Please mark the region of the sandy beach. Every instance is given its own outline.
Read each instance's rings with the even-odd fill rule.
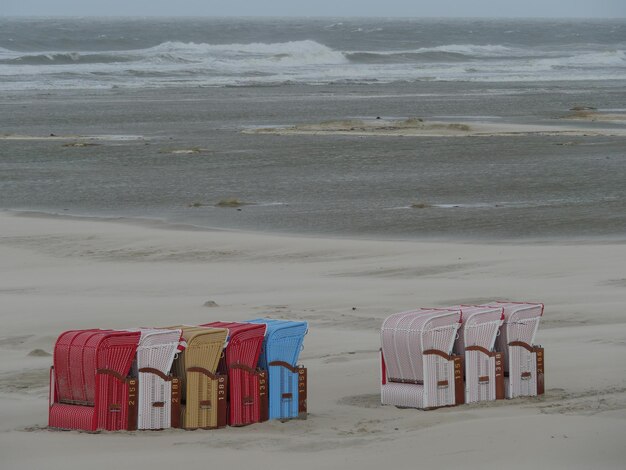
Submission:
[[[268,468],[330,468],[379,469],[393,460],[395,468],[437,467],[496,468],[622,468],[626,457],[626,364],[623,360],[626,330],[622,309],[626,301],[626,241],[568,240],[544,242],[447,243],[313,238],[218,230],[202,230],[147,220],[97,220],[6,212],[0,213],[0,299],[3,325],[0,335],[0,463],[1,469],[147,467],[164,469],[183,464]],[[307,320],[310,324],[301,361],[309,368],[309,417],[307,421],[271,422],[214,431],[181,431],[91,434],[47,430],[48,371],[54,339],[60,332],[72,328],[103,327],[117,328],[244,319],[261,316]],[[537,338],[546,350],[546,395],[540,398],[522,399],[428,411],[407,410],[379,406],[378,328],[386,315],[410,307],[479,302],[496,299],[544,301],[547,310]],[[217,307],[203,307],[211,299]]]

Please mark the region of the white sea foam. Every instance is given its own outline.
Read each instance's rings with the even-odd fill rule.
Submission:
[[[448,44],[410,49],[349,51],[338,50],[312,40],[301,40],[275,43],[248,43],[216,44],[168,41],[149,48],[129,50],[93,51],[42,51],[23,53],[0,47],[0,90],[25,89],[187,86],[261,86],[288,83],[324,84],[347,83],[380,83],[427,80],[503,82],[522,81],[587,80],[626,79],[626,52],[621,49],[590,50],[590,46],[559,48],[528,48],[494,44]]]

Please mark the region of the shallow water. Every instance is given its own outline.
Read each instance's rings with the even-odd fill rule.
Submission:
[[[0,134],[119,136],[85,147],[65,146],[75,140],[0,140],[0,207],[80,215],[146,217],[205,226],[344,236],[408,238],[509,238],[623,236],[626,232],[626,139],[614,137],[485,137],[411,138],[339,136],[282,136],[241,134],[245,128],[368,117],[445,119],[453,122],[482,121],[553,124],[573,106],[585,105],[607,110],[626,109],[626,79],[620,59],[576,69],[553,67],[524,81],[510,80],[498,72],[502,58],[512,67],[535,60],[538,53],[580,54],[623,55],[625,22],[581,23],[453,21],[393,22],[385,20],[312,20],[218,21],[209,29],[203,20],[80,21],[75,31],[68,28],[67,20],[42,20],[31,33],[19,27],[21,21],[1,19],[0,48],[19,50],[23,61],[32,62],[18,80],[0,80]],[[167,42],[206,44],[192,53],[238,67],[251,58],[268,62],[268,54],[278,54],[267,83],[252,83],[248,72],[235,69],[227,86],[198,87],[184,62],[179,68],[142,58],[118,63],[100,57],[116,50],[146,50]],[[478,63],[490,75],[483,81],[465,73],[450,79],[420,80],[423,69],[442,63],[442,48],[445,60]],[[297,63],[292,57],[314,43],[341,54],[348,63]],[[158,76],[129,77],[123,67],[139,63],[156,69]],[[97,59],[59,58],[54,54],[76,51],[79,46],[96,53]],[[255,204],[234,208],[214,207],[228,197]],[[381,67],[378,82],[358,75],[373,64]],[[336,74],[337,67],[352,78],[348,81],[318,79],[324,74]],[[375,50],[380,57],[352,57],[350,52]],[[0,61],[0,77],[17,62]],[[113,67],[108,78],[90,67]],[[508,53],[509,49],[526,50],[524,57]],[[213,80],[213,75],[199,71],[200,80]],[[42,51],[53,51],[52,59],[41,59]],[[140,135],[144,138],[125,140],[119,137]],[[411,79],[399,79],[398,68]],[[425,208],[410,208],[416,202]]]

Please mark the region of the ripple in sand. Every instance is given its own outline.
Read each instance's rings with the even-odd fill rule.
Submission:
[[[382,406],[380,400],[380,394],[365,394],[361,395],[354,395],[341,398],[338,402],[340,405],[344,405],[353,406],[364,408],[378,408]]]

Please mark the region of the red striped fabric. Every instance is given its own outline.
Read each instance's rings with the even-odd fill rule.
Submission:
[[[91,406],[69,405],[59,403],[55,403],[50,409],[49,418],[49,427],[68,429],[91,430],[96,430],[95,407]]]

